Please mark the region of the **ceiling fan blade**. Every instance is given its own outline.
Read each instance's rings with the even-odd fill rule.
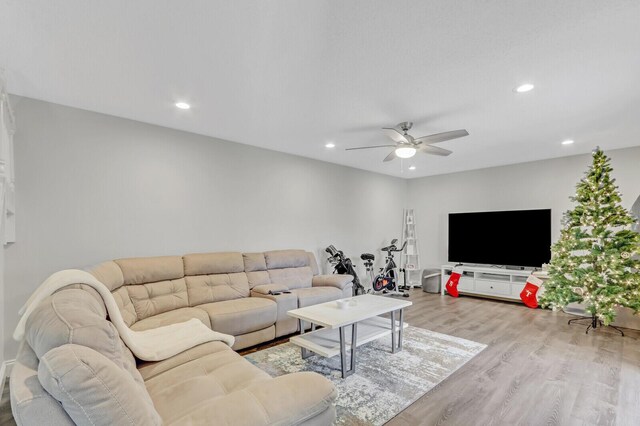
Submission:
[[[396,129],[394,128],[382,128],[383,132],[390,138],[396,142],[399,143],[409,143],[409,140],[401,133]]]
[[[357,147],[351,148],[347,148],[345,149],[346,151],[353,150],[367,149],[385,147],[393,147],[396,145],[378,145],[376,146]]]
[[[385,162],[386,162],[394,160],[394,159],[398,157],[396,157],[395,150],[394,150],[382,161]]]
[[[427,144],[442,142],[453,139],[463,137],[469,135],[468,131],[464,129],[457,130],[451,131],[425,136],[415,139],[415,142],[419,142]]]
[[[453,151],[448,150],[438,147],[430,145],[422,145],[419,149],[420,151],[424,153],[442,156],[446,156],[450,155]]]

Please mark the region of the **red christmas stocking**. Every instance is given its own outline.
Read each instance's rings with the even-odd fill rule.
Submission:
[[[453,297],[458,297],[459,293],[457,287],[461,276],[462,270],[457,268],[454,268],[445,286],[448,293]]]
[[[527,307],[534,309],[538,307],[537,297],[537,293],[543,282],[542,280],[538,278],[531,274],[527,279],[527,281],[520,295],[521,298]]]

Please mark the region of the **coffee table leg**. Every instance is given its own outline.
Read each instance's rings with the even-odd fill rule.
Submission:
[[[345,330],[346,326],[341,327],[339,328],[340,346],[341,366],[342,378],[346,378],[355,372],[356,364],[356,353],[357,331],[357,323],[351,324],[352,330],[351,353],[350,367],[347,371],[346,347]]]
[[[303,347],[301,347],[301,357],[302,359],[306,359],[313,355],[313,353],[307,349]],[[304,326],[304,322],[301,320],[299,320],[300,329],[300,333],[301,335],[305,333]],[[312,332],[314,328],[315,330],[315,324],[312,323]]]
[[[356,364],[356,359],[357,337],[357,323],[352,324],[352,333],[351,354],[351,373],[355,372]]]
[[[390,315],[391,319],[391,332],[392,348],[391,352],[394,353],[396,352],[396,346],[397,348],[396,339],[396,326],[395,315],[395,311],[391,311]]]
[[[404,330],[403,323],[403,309],[399,309],[399,330],[398,347],[398,351],[402,351],[403,337],[403,328]]]

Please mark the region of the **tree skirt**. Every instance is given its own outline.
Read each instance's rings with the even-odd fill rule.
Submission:
[[[382,425],[445,379],[484,349],[487,345],[415,327],[409,327],[404,331],[403,350],[395,354],[390,353],[391,345],[391,336],[385,337],[358,347],[356,373],[343,380],[340,376],[340,355],[330,358],[314,355],[304,361],[301,357],[299,347],[289,343],[284,344],[246,355],[245,358],[274,377],[300,371],[313,371],[321,374],[330,379],[339,391],[336,403],[338,425]]]

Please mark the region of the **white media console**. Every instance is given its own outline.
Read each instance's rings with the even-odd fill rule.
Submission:
[[[534,270],[512,270],[508,269],[484,266],[462,265],[457,267],[462,271],[458,286],[459,293],[487,297],[517,301],[521,301],[520,294],[525,284],[528,277]],[[441,294],[444,295],[446,291],[445,286],[455,265],[449,264],[441,266]]]

